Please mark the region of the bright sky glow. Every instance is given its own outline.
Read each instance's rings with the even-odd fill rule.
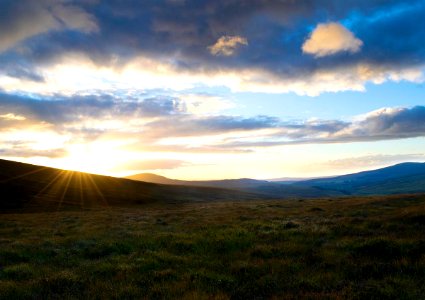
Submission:
[[[425,55],[423,44],[425,37],[425,1],[360,1],[353,7],[341,0],[329,5],[329,1],[251,1],[249,7],[242,1],[211,1],[203,7],[196,0],[178,1],[160,1],[154,6],[146,1],[135,7],[130,4],[107,1],[22,0],[1,2],[0,9],[11,17],[0,19],[0,158],[108,175],[120,176],[149,172],[180,179],[309,177],[348,173],[409,161],[425,161]]]

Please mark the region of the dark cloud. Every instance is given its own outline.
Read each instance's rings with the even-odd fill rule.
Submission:
[[[406,108],[392,109],[384,109],[370,115],[363,121],[359,123],[353,131],[353,135],[361,137],[363,136],[368,137],[379,137],[383,139],[387,137],[392,138],[400,138],[421,136],[425,135],[425,106],[416,106],[410,109]]]
[[[151,136],[155,138],[160,137],[174,137],[193,136],[215,134],[226,133],[236,131],[249,131],[263,129],[274,128],[278,126],[280,122],[278,118],[267,116],[261,116],[246,118],[235,116],[216,116],[198,117],[191,115],[184,114],[171,117],[165,118],[146,124],[145,128],[147,129],[146,135]]]
[[[127,60],[141,54],[169,62],[180,69],[203,70],[250,68],[259,68],[287,78],[300,77],[318,70],[325,70],[365,63],[378,67],[412,67],[425,63],[425,52],[422,42],[425,38],[425,25],[424,20],[425,4],[422,0],[404,1],[397,0],[379,1],[354,0],[348,1],[330,0],[227,0],[205,1],[192,0],[182,1],[121,1],[107,0],[94,4],[89,1],[43,1],[44,6],[36,5],[34,1],[28,1],[31,5],[18,4],[14,1],[1,1],[0,11],[5,12],[0,24],[0,28],[12,28],[11,32],[1,33],[3,44],[12,44],[14,40],[25,41],[26,52],[11,49],[4,55],[13,53],[28,64],[36,65],[41,62],[49,61],[65,53],[72,52],[84,53],[99,64],[122,65]],[[343,54],[319,59],[303,54],[300,48],[310,32],[317,24],[329,21],[339,21],[346,24],[363,43],[362,51],[355,54]],[[207,48],[224,36],[240,36],[247,39],[248,45],[240,48],[236,56],[213,56]],[[51,23],[46,23],[46,17],[52,18]],[[55,9],[45,10],[46,5]],[[30,17],[47,15],[39,18]],[[26,27],[35,29],[28,31]]]
[[[278,134],[287,137],[288,137],[294,140],[298,140],[308,138],[312,136],[323,135],[323,134],[330,135],[334,134],[346,128],[351,124],[343,121],[335,120],[319,120],[312,122],[306,122],[299,124],[285,124],[281,126],[281,132]]]
[[[317,121],[313,124],[309,123],[293,125],[287,124],[280,127],[281,131],[270,136],[264,136],[261,141],[249,142],[228,139],[230,140],[221,147],[238,148],[263,147],[285,145],[310,144],[342,143],[398,139],[420,137],[425,137],[425,106],[416,106],[412,108],[389,108],[376,111],[369,114],[363,120],[350,122],[334,121]]]
[[[164,118],[147,124],[143,127],[147,130],[145,138],[157,139],[167,137],[177,137],[209,135],[242,131],[251,131],[265,129],[273,129],[270,133],[259,133],[247,139],[241,139],[237,134],[233,137],[229,137],[216,147],[224,149],[248,149],[252,147],[260,147],[301,144],[340,143],[397,139],[425,136],[425,106],[417,106],[412,108],[390,108],[372,112],[359,121],[319,120],[294,123],[283,122],[277,118],[266,116],[260,116],[248,118],[233,116],[219,116],[197,117],[189,115],[177,115],[172,118]]]
[[[29,38],[54,31],[74,31],[90,32],[97,31],[97,25],[94,17],[78,6],[72,5],[69,1],[57,0],[42,0],[36,1],[26,0],[16,1],[6,0],[1,2],[0,17],[0,52],[10,49]]]
[[[140,115],[151,116],[157,116],[170,115],[176,113],[181,112],[185,110],[184,104],[179,101],[179,100],[175,98],[165,97],[156,97],[154,98],[147,98],[140,102],[134,108],[138,111]],[[133,107],[128,107],[131,108]]]
[[[8,53],[6,54],[0,55],[0,63],[1,69],[0,74],[2,73],[7,76],[31,81],[39,82],[43,82],[44,80],[43,76],[36,70],[34,65],[32,61],[25,57],[16,53]]]
[[[130,97],[126,100],[118,99],[110,95],[74,96],[70,97],[60,96],[56,96],[40,98],[0,93],[0,111],[7,113],[12,113],[22,115],[29,119],[34,119],[60,125],[67,122],[81,121],[87,118],[106,118],[152,117],[165,116],[180,112],[184,112],[184,105],[177,99],[169,97],[161,96],[142,99],[137,99]]]
[[[153,130],[151,134],[192,135],[243,130],[252,130],[275,127],[280,123],[278,118],[267,116],[261,116],[250,118],[246,118],[234,116],[220,116],[198,117],[187,113],[184,101],[177,98],[162,96],[151,97],[140,99],[129,97],[125,100],[119,99],[110,95],[74,96],[68,97],[62,96],[38,98],[33,98],[28,96],[0,93],[0,111],[25,117],[25,118],[59,125],[70,122],[80,122],[90,118],[105,119],[128,119],[135,118],[146,119],[155,117],[160,119],[148,123],[145,127]]]
[[[267,116],[259,116],[255,117],[247,118],[228,116],[216,116],[212,117],[200,118],[194,120],[195,128],[199,128],[201,130],[220,132],[232,131],[243,130],[255,130],[267,128],[272,128],[278,126],[279,122],[278,118]]]

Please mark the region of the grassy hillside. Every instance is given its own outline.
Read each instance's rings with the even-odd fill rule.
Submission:
[[[263,195],[266,197],[277,199],[288,199],[311,198],[336,197],[345,195],[346,194],[337,190],[330,190],[319,188],[321,187],[304,186],[293,184],[272,184],[264,185],[253,188],[246,188],[242,191],[250,192]]]
[[[123,206],[137,204],[174,202],[175,203],[203,201],[232,200],[249,200],[261,198],[257,195],[238,191],[210,188],[161,185],[111,177],[87,174],[25,164],[0,159],[0,210],[17,209],[17,208],[31,210],[37,209],[42,210],[54,210],[73,207],[88,208],[95,206]]]
[[[233,202],[189,203],[179,205],[161,204],[127,207],[101,208],[96,210],[9,214],[0,215],[0,299],[416,299],[425,299],[425,195],[333,199]]]
[[[425,193],[425,175],[415,175],[413,176],[409,176],[388,180],[381,182],[373,184],[366,185],[358,188],[357,191],[358,194],[368,195],[375,194],[394,194],[417,193]]]

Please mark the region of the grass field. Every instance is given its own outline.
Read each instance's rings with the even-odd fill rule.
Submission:
[[[80,299],[84,298],[103,299],[269,299],[316,298],[338,299],[425,299],[425,195],[311,200],[261,201],[179,204],[155,204],[125,208],[106,208],[82,211],[66,211],[43,213],[0,214],[0,299]]]

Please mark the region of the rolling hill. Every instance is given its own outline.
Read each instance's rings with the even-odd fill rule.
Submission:
[[[207,202],[221,200],[243,200],[258,199],[262,197],[252,193],[207,187],[199,187],[177,186],[141,182],[125,179],[50,168],[4,160],[0,160],[0,210],[4,211],[12,209],[44,210],[61,209],[66,207],[89,208],[99,206],[129,206],[137,204],[162,203]]]
[[[203,186],[223,188],[238,189],[255,188],[259,186],[270,185],[273,183],[263,180],[258,180],[246,178],[234,179],[215,180],[197,181],[189,181],[172,179],[154,174],[150,173],[143,173],[125,177],[128,179],[147,182],[165,184],[177,185],[194,186]]]
[[[273,181],[257,180],[248,178],[206,181],[187,181],[171,179],[161,176],[147,173],[130,176],[129,179],[150,182],[176,185],[197,186],[214,187],[238,190],[251,193],[260,194],[265,197],[277,199],[329,197],[348,195],[381,195],[392,194],[421,193],[425,192],[425,163],[404,163],[384,168],[339,176],[320,178],[305,180]]]
[[[390,194],[415,193],[425,192],[425,163],[403,163],[379,169],[333,177],[309,180],[305,181],[297,182],[297,185],[314,187],[326,190],[332,190],[341,192],[345,194],[354,195]]]
[[[248,178],[201,181],[189,181],[170,179],[169,178],[149,173],[144,173],[126,177],[129,179],[148,182],[178,185],[212,187],[238,190],[250,193],[260,194],[264,197],[276,199],[282,199],[297,198],[301,197],[306,198],[311,198],[337,196],[342,196],[343,193],[331,190],[326,190],[309,186],[300,186],[286,182],[272,182],[264,180],[257,180]]]
[[[364,195],[425,193],[425,163],[405,163],[381,169],[334,177],[302,181],[292,184],[250,179],[244,178],[240,179],[205,181],[188,181],[174,180],[152,174],[146,174],[134,176],[129,179],[110,177],[44,167],[4,160],[0,160],[0,210],[4,211],[13,209],[48,210],[67,208],[88,208],[100,206],[128,206],[140,204],[159,203],[177,203],[194,202],[231,201],[266,199],[316,198],[349,195]]]
[[[128,179],[147,182],[160,184],[179,185],[185,185],[185,181],[172,179],[162,176],[151,173],[143,173],[141,174],[132,175],[125,178],[127,178]]]

